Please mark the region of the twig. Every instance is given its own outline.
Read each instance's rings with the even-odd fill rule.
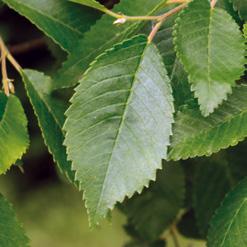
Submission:
[[[4,44],[1,38],[0,40],[1,56],[1,66],[2,80],[4,91],[4,92],[8,97],[9,95],[9,80],[7,75],[6,60],[7,55]]]
[[[162,21],[161,21],[157,23],[153,28],[151,32],[148,37],[148,43],[150,44],[159,30],[163,23]]]
[[[7,69],[6,62],[7,58],[9,61],[18,72],[22,71],[21,70],[21,67],[11,54],[10,54],[1,37],[0,38],[0,44],[1,58],[0,62],[1,62],[2,83],[3,83],[4,92],[8,97],[11,91],[11,93],[13,93],[15,92],[13,83],[13,80],[9,79],[7,73]]]
[[[29,41],[15,45],[9,47],[9,51],[10,53],[15,55],[25,53],[35,49],[39,48],[43,46],[45,46],[45,38],[41,37],[43,38],[40,38]]]
[[[174,244],[175,247],[180,247],[179,240],[178,242],[176,231],[175,225],[174,227],[173,225],[170,229],[170,233],[173,240]]]
[[[17,72],[21,72],[21,66],[19,64],[12,55],[8,52],[7,54],[7,58],[12,65],[17,71]]]
[[[105,12],[105,13],[117,19],[114,23],[115,24],[122,24],[126,22],[127,21],[148,21],[152,20],[156,21],[160,21],[161,18],[162,20],[163,15],[153,16],[130,16],[119,13],[116,13],[108,9],[107,9],[103,11]],[[182,3],[186,4],[191,0],[170,0],[165,4],[171,4]]]
[[[217,2],[217,0],[211,0],[211,8],[213,9],[215,6]]]
[[[152,20],[156,20],[157,18],[157,16],[129,16],[122,14],[116,13],[108,9],[104,10],[105,13],[117,19],[118,20],[124,19],[125,21],[129,20],[127,21],[137,21]],[[116,21],[115,23],[121,23]]]
[[[148,38],[148,43],[151,43],[154,37],[160,28],[163,23],[166,19],[180,11],[186,7],[187,7],[188,2],[187,4],[187,2],[185,3],[180,5],[160,16],[159,16],[157,20],[158,20],[157,24],[155,25],[150,34]]]
[[[169,0],[165,3],[168,5],[169,4],[174,4],[181,3],[179,4],[185,3],[189,3],[189,0]]]

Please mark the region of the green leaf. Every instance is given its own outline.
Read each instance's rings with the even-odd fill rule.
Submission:
[[[173,70],[174,64],[176,60],[176,53],[174,49],[172,31],[173,33],[173,29],[177,15],[174,15],[169,18],[165,21],[160,29],[154,38],[154,42],[157,46],[160,52],[166,66],[169,75],[171,75]],[[147,35],[152,31],[153,25],[150,25],[150,27],[147,32]]]
[[[234,87],[233,93],[223,105],[207,118],[202,117],[199,110],[191,107],[183,107],[177,114],[174,125],[173,134],[169,156],[170,160],[175,160],[191,158],[193,157],[206,155],[208,156],[221,150],[235,145],[247,136],[247,86],[245,85]]]
[[[77,3],[93,8],[97,9],[103,12],[107,12],[108,10],[105,6],[94,0],[69,0],[72,2]]]
[[[233,148],[228,149],[210,157],[211,158],[204,158],[196,159],[195,163],[196,171],[195,177],[193,185],[193,205],[196,215],[197,220],[197,224],[201,234],[201,236],[205,237],[209,226],[209,222],[215,211],[219,207],[221,202],[225,196],[227,192],[235,186],[241,180],[247,175],[246,158],[245,156],[246,152],[246,142],[243,142]],[[210,177],[210,183],[207,182]]]
[[[8,97],[5,96],[3,92],[0,92],[0,174],[5,173],[17,160],[21,158],[26,151],[29,145],[29,139],[27,127],[27,120],[24,111],[20,102],[17,97],[12,95]]]
[[[225,10],[233,17],[238,24],[241,24],[241,21],[238,14],[234,8],[234,7],[231,1],[233,0],[217,0],[216,6]]]
[[[177,57],[176,58],[176,54],[173,43],[173,38],[172,33],[175,22],[177,15],[175,15],[165,21],[161,28],[158,32],[154,39],[154,42],[157,46],[160,52],[167,69],[168,73],[170,77],[173,90],[173,93],[175,101],[175,106],[178,107],[184,104],[188,100],[194,99],[193,98],[188,81],[187,75]],[[152,27],[150,24],[146,31],[147,34],[151,33]]]
[[[201,239],[201,237],[199,233],[198,234],[198,229],[196,225],[196,221],[194,213],[195,212],[191,209],[183,215],[179,221],[176,227],[179,232],[179,233],[188,238]]]
[[[208,235],[208,241],[207,246],[210,247],[234,247],[247,246],[247,236],[246,232],[247,226],[247,179],[244,179],[234,190],[227,195],[222,204],[218,210],[210,223],[210,227]]]
[[[52,86],[50,77],[46,76],[42,73],[36,71],[30,70],[23,70],[22,73],[23,81],[24,81],[28,96],[33,107],[35,113],[37,117],[40,128],[42,132],[43,137],[46,144],[50,153],[52,154],[55,161],[58,165],[61,171],[69,178],[71,182],[74,182],[74,173],[71,169],[71,162],[67,161],[66,150],[65,146],[63,146],[64,139],[64,135],[62,131],[62,127],[64,123],[65,119],[64,114],[66,106],[65,104],[50,94]]]
[[[170,75],[171,82],[173,90],[173,94],[174,96],[176,109],[179,109],[179,107],[191,101],[193,101],[194,103],[192,92],[191,92],[187,74],[184,69],[182,65],[179,61],[179,59],[176,59],[173,65],[172,71]]]
[[[234,179],[229,167],[228,163],[222,155],[217,155],[219,156],[205,159],[198,159],[196,166],[196,170],[193,188],[194,188],[193,197],[193,207],[195,212],[197,223],[198,229],[202,237],[206,237],[209,225],[209,222],[215,211],[219,207],[221,202],[224,198],[228,191],[230,190],[234,183]],[[208,181],[210,177],[210,183]]]
[[[238,11],[239,15],[240,16],[242,20],[247,21],[247,2],[244,0],[232,0],[234,8]]]
[[[0,242],[0,246],[5,247],[25,247],[29,246],[29,241],[25,234],[23,229],[19,223],[16,218],[15,213],[12,207],[2,195],[0,193]]]
[[[247,144],[247,140],[244,141],[239,143],[237,146],[227,149],[226,156],[231,172],[236,184],[240,181],[246,176],[247,176],[246,155]]]
[[[158,240],[152,243],[144,243],[140,241],[136,240],[132,241],[131,241],[125,245],[123,246],[126,247],[165,247],[166,245],[165,241],[163,240]]]
[[[143,25],[143,22],[127,22],[123,25],[113,25],[114,18],[105,14],[85,35],[83,39],[79,42],[74,52],[70,55],[68,59],[64,64],[61,70],[59,70],[55,78],[54,84],[54,88],[71,87],[78,83],[79,80],[90,64],[95,58],[106,50],[110,48],[115,44],[122,41],[124,38],[132,36],[140,30]],[[122,1],[113,8],[113,11],[117,13],[123,13],[130,16],[139,15],[151,15],[155,13],[167,0],[154,0],[150,1],[142,0],[126,0]]]
[[[96,20],[100,15],[93,10],[86,7],[82,7],[80,8],[76,5],[65,0],[3,0],[8,6],[12,8],[22,15],[23,15],[27,18],[40,29],[55,42],[59,45],[64,49],[70,52],[74,49],[79,39],[81,39],[86,31],[88,31],[92,24],[94,24]]]
[[[173,223],[179,210],[182,208],[184,199],[185,189],[185,180],[184,176],[183,169],[180,164],[172,163],[165,163],[163,170],[158,172],[157,178],[155,182],[150,185],[150,188],[144,190],[141,195],[136,195],[132,198],[128,200],[122,205],[120,207],[127,216],[130,222],[135,228],[135,229],[139,234],[140,238],[147,241],[153,241],[159,237],[162,233],[167,228]]]
[[[246,40],[247,38],[247,24],[244,24],[244,34]]]
[[[189,76],[189,81],[191,84],[191,88],[199,102],[201,111],[204,116],[208,116],[220,104],[227,98],[227,94],[231,93],[236,80],[240,78],[244,71],[245,57],[244,59],[245,50],[244,41],[238,26],[229,14],[225,11],[221,9],[211,9],[209,0],[197,0],[190,3],[188,7],[180,15],[176,21],[176,25],[174,33],[176,49],[177,53]]]
[[[161,159],[166,158],[167,148],[173,120],[173,102],[170,84],[162,59],[154,45],[147,45],[146,36],[138,36],[115,46],[97,59],[84,76],[76,90],[75,94],[71,100],[72,104],[66,114],[67,118],[65,125],[66,135],[65,142],[69,159],[73,161],[72,165],[76,172],[76,179],[81,183],[91,223],[97,224],[117,202],[121,202],[126,196],[131,197],[135,191],[141,192],[144,186],[148,186],[150,180],[155,180],[156,170],[161,168]]]

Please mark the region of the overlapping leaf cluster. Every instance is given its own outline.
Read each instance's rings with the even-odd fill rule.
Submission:
[[[177,5],[169,6],[166,0],[125,0],[115,5],[112,12],[95,0],[54,0],[50,1],[18,0],[3,0],[7,5],[26,17],[62,48],[68,52],[68,58],[59,70],[51,78],[37,71],[23,69],[21,73],[27,93],[36,115],[46,144],[60,169],[83,193],[90,223],[97,226],[118,203],[128,219],[127,232],[135,239],[125,246],[164,246],[165,242],[159,238],[165,230],[178,224],[181,233],[185,232],[181,223],[192,211],[195,216],[189,224],[197,224],[199,238],[205,238],[208,231],[208,246],[247,246],[245,230],[247,226],[246,194],[246,180],[239,184],[226,198],[220,207],[220,203],[226,194],[245,174],[238,177],[235,173],[242,161],[236,162],[236,168],[232,169],[231,156],[226,150],[220,155],[212,158],[187,160],[199,156],[208,156],[235,145],[247,138],[247,88],[245,84],[245,50],[246,26],[243,22],[246,18],[245,3],[241,0],[219,5],[227,8],[211,6],[209,0],[193,0],[179,13],[166,20],[150,44],[147,37],[155,24],[138,21],[128,21],[127,16],[151,16],[169,11]],[[1,92],[0,97],[0,131],[1,141],[0,172],[4,173],[25,151],[28,144],[27,129],[27,122],[19,101],[13,96],[6,98]],[[75,91],[70,101],[70,106],[55,97],[54,90],[76,86]],[[122,15],[125,23],[119,26],[113,24],[114,20],[113,15]],[[162,166],[162,160],[172,161],[185,160],[180,164],[169,162]],[[186,212],[179,223],[179,211],[182,207]],[[101,14],[88,6],[101,11],[107,14]],[[211,217],[219,206],[215,216]],[[238,11],[238,18],[234,10]]]

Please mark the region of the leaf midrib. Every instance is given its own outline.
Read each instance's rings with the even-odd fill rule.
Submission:
[[[247,201],[247,198],[245,197],[239,207],[236,211],[233,217],[232,218],[232,219],[224,235],[224,237],[220,245],[220,247],[223,247],[227,236],[232,226],[232,225],[234,222],[236,218],[240,212],[242,208]]]
[[[213,11],[215,11],[211,8],[210,7],[209,14],[209,21],[208,38],[208,48],[207,50],[208,52],[207,56],[208,58],[207,70],[208,74],[207,72],[208,78],[208,84],[210,88],[212,82],[211,77],[211,66],[210,68],[211,63],[210,59],[212,54],[211,55],[212,50],[211,46],[212,40],[212,19]]]
[[[220,126],[224,124],[229,123],[236,118],[242,116],[240,115],[245,115],[247,112],[247,108],[244,110],[240,110],[242,111],[235,115],[234,114],[231,118],[230,116],[225,118],[225,121],[220,122],[219,125],[215,126],[209,126],[207,130],[203,130],[198,132],[192,136],[190,135],[189,137],[185,137],[184,136],[183,141],[179,142],[179,144],[175,146],[172,146],[172,149],[177,146],[183,145],[188,142],[188,139],[191,140],[198,137],[200,135],[207,135],[208,132],[214,130],[215,128],[219,128]],[[181,112],[184,114],[186,114],[186,112]]]
[[[99,200],[97,204],[96,210],[96,214],[98,212],[102,199],[104,193],[106,181],[112,164],[112,159],[115,148],[119,140],[119,136],[121,136],[121,132],[124,124],[125,123],[126,115],[128,112],[128,106],[132,98],[134,91],[135,90],[133,90],[136,84],[136,76],[138,73],[146,50],[148,46],[147,43],[146,46],[144,48],[137,67],[136,70],[136,72],[133,77],[133,81],[132,86],[131,86],[129,95],[126,101],[126,106],[124,110],[123,115],[119,124],[119,127],[117,132],[116,135],[115,141],[114,141],[112,151],[107,164],[109,164],[107,168],[102,186],[102,187]]]
[[[81,63],[81,62],[86,60],[92,56],[94,54],[98,54],[99,51],[104,49],[104,47],[108,47],[108,44],[115,42],[113,41],[118,39],[120,35],[124,37],[126,33],[128,33],[133,27],[138,26],[138,23],[133,23],[135,24],[132,24],[127,28],[119,32],[115,33],[113,37],[103,44],[103,45],[96,49],[93,49],[93,51],[89,53],[85,56],[82,56],[82,58],[78,60],[74,63],[73,63],[69,66],[72,67],[76,66]],[[161,3],[151,11],[146,15],[151,15],[155,12],[161,8],[161,6],[167,1],[162,1],[162,3]],[[101,19],[97,21],[95,25],[97,25],[97,23],[101,21]],[[91,30],[88,31],[88,32],[89,33]],[[66,63],[68,60],[64,62]],[[104,18],[104,16],[101,17]]]

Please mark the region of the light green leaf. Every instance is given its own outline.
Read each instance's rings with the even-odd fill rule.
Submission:
[[[79,42],[74,52],[70,55],[68,59],[64,64],[61,70],[59,70],[55,78],[54,84],[54,88],[71,87],[78,83],[79,80],[90,64],[95,58],[106,50],[110,48],[115,44],[122,41],[125,37],[131,37],[140,30],[143,25],[143,22],[127,22],[122,25],[113,25],[114,18],[105,14],[85,35],[83,39]],[[113,8],[113,11],[117,13],[119,12],[128,15],[132,16],[137,15],[151,15],[155,13],[160,7],[162,7],[167,0],[154,0],[150,1],[142,0],[126,0],[122,1]]]
[[[58,165],[60,169],[63,173],[67,175],[71,182],[74,182],[74,173],[71,169],[71,162],[67,161],[66,149],[63,145],[64,139],[64,135],[62,131],[62,127],[64,123],[65,119],[64,114],[66,106],[65,104],[50,94],[52,86],[50,77],[46,76],[42,73],[36,71],[30,70],[23,70],[22,73],[23,81],[24,81],[28,96],[32,105],[38,120],[39,125],[41,129],[43,137],[47,146],[55,161]]]
[[[72,162],[73,167],[76,171],[76,179],[80,181],[92,225],[98,223],[117,202],[121,202],[126,196],[131,197],[135,191],[141,192],[144,186],[148,186],[150,180],[155,180],[156,170],[161,168],[161,159],[166,158],[167,148],[173,120],[173,102],[170,84],[162,59],[154,45],[147,45],[146,36],[138,36],[115,46],[97,59],[81,81],[71,101],[72,105],[67,112],[67,119],[65,123],[66,136],[65,141],[69,158]]]
[[[59,45],[64,49],[70,52],[74,49],[79,39],[81,39],[86,31],[88,31],[92,24],[99,18],[99,14],[92,10],[85,7],[79,7],[75,4],[71,3],[66,0],[3,0],[8,6],[12,8],[22,15],[23,15],[27,18],[40,29],[55,42]]]
[[[153,241],[159,238],[159,237],[174,221],[179,210],[182,208],[184,199],[185,189],[185,179],[183,169],[179,164],[173,163],[166,163],[163,168],[163,170],[158,172],[156,181],[151,184],[149,188],[144,190],[141,195],[136,195],[132,198],[128,200],[122,205],[119,206],[127,216],[129,221],[135,228],[138,233],[140,238],[147,241]]]
[[[107,12],[108,10],[105,6],[94,0],[69,0],[72,2],[77,3],[93,8],[97,9],[103,12]]]
[[[29,139],[27,127],[27,120],[24,111],[20,102],[17,97],[12,95],[8,97],[5,96],[3,92],[0,92],[0,174],[5,173],[17,160],[21,158],[26,151],[29,145]]]
[[[25,234],[23,229],[19,223],[16,218],[15,213],[12,207],[2,195],[0,193],[0,246],[5,247],[25,247],[29,246],[29,241]]]
[[[188,7],[180,15],[176,21],[176,25],[174,33],[176,49],[177,53],[189,76],[189,81],[191,84],[191,88],[199,102],[201,111],[204,116],[208,116],[220,104],[227,98],[227,94],[231,93],[236,80],[238,80],[244,71],[245,57],[244,59],[245,50],[244,41],[238,26],[232,18],[226,11],[217,8],[213,9],[210,8],[210,2],[207,0],[197,0],[190,3]]]
[[[247,137],[247,86],[245,85],[234,87],[233,93],[225,103],[216,110],[213,114],[206,118],[202,117],[199,110],[191,107],[183,107],[176,115],[171,146],[169,154],[169,158],[173,160],[185,159],[200,156],[206,155],[208,156],[221,150],[235,145]]]
[[[247,246],[247,233],[246,235],[247,227],[247,179],[244,179],[234,190],[227,195],[222,204],[218,210],[210,223],[210,227],[208,235],[208,240],[207,247],[238,247]]]

